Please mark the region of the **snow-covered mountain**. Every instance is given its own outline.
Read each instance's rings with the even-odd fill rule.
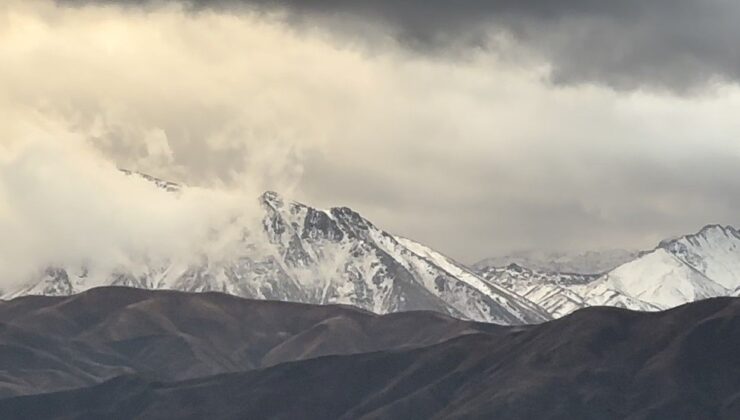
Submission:
[[[659,247],[666,250],[679,260],[708,278],[725,288],[734,289],[740,286],[740,232],[731,226],[710,225],[703,228],[699,233],[682,237],[677,239],[663,242]]]
[[[664,241],[656,248],[606,274],[596,284],[616,290],[661,308],[668,308],[693,301],[710,297],[728,295],[740,286],[740,232],[729,226],[710,225],[701,229],[698,233]]]
[[[589,283],[597,279],[599,275],[589,275],[569,273],[537,271],[513,263],[503,267],[494,267],[488,266],[483,268],[478,272],[481,276],[492,284],[498,285],[514,292],[534,302],[546,310],[555,318],[562,316],[586,305],[582,297],[570,290],[571,287]]]
[[[250,298],[289,301],[319,304],[337,303],[353,305],[378,313],[412,310],[433,310],[468,319],[506,324],[538,323],[550,318],[548,312],[524,298],[502,287],[484,281],[460,264],[428,248],[407,239],[398,238],[378,228],[355,212],[345,207],[321,211],[296,202],[286,200],[275,193],[269,192],[261,195],[260,202],[264,210],[262,242],[258,253],[246,238],[239,255],[218,260],[174,261],[159,265],[143,263],[119,268],[113,272],[93,272],[84,267],[64,266],[47,269],[42,276],[20,289],[4,295],[5,299],[27,294],[68,295],[98,286],[118,285],[152,289],[171,289],[194,292],[219,291]],[[156,180],[163,189],[171,191],[181,187]]]
[[[624,262],[625,252],[587,253],[575,258],[554,260],[550,265],[543,259],[531,259],[538,268],[527,267],[520,264],[492,265],[494,258],[477,264],[471,269],[421,244],[385,232],[349,208],[343,207],[321,210],[283,198],[274,192],[267,192],[258,199],[264,214],[258,232],[247,232],[249,228],[237,226],[245,232],[236,249],[226,255],[154,262],[144,258],[111,270],[70,264],[48,268],[21,288],[2,295],[4,299],[30,294],[68,295],[99,286],[118,285],[150,289],[170,289],[194,292],[219,291],[249,298],[323,304],[336,303],[353,305],[377,313],[417,310],[432,310],[467,319],[505,324],[536,323],[563,316],[582,307],[601,305],[648,311],[664,309],[696,300],[723,295],[740,295],[740,232],[731,227],[710,225],[695,234],[661,242],[654,250],[636,254]],[[127,172],[130,176],[142,176],[168,193],[177,193],[187,187],[144,175]],[[572,267],[576,272],[551,267]],[[614,264],[614,268],[602,272],[598,270]]]
[[[729,291],[698,271],[687,265],[666,249],[660,247],[635,260],[625,264],[608,273],[592,284],[584,288],[585,293],[590,293],[596,288],[615,291],[641,301],[655,306],[661,309],[665,309],[693,301],[716,296],[727,295]]]
[[[514,264],[540,272],[554,272],[584,274],[604,273],[632,260],[638,256],[638,252],[621,249],[608,249],[604,250],[580,252],[560,252],[531,250],[514,252],[500,256],[486,258],[476,263],[472,266],[474,270],[481,271],[491,267],[501,268]]]
[[[514,264],[504,267],[495,267],[478,264],[478,274],[493,284],[509,289],[543,307],[554,317],[559,317],[582,307],[598,305],[615,306],[638,310],[659,310],[710,297],[729,295],[740,295],[740,232],[731,227],[708,225],[698,233],[662,242],[653,250],[641,253],[632,259],[603,274],[597,273],[589,275],[527,269]]]

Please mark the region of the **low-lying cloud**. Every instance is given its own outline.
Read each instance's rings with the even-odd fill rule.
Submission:
[[[182,188],[179,192],[166,191],[138,175],[128,175],[90,149],[74,133],[66,133],[62,127],[52,127],[40,123],[32,132],[26,132],[25,142],[1,149],[0,160],[0,276],[2,287],[11,287],[40,274],[45,268],[54,266],[83,267],[91,271],[112,272],[121,267],[146,267],[146,263],[161,264],[173,261],[197,262],[204,258],[216,259],[236,253],[243,235],[257,235],[261,213],[256,198],[256,191],[234,191],[194,188]]]

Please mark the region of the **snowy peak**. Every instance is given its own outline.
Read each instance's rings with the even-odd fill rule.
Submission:
[[[540,322],[550,318],[545,311],[525,299],[505,290],[493,288],[455,262],[411,241],[404,242],[379,229],[358,213],[346,207],[335,207],[326,212],[295,202],[288,202],[272,191],[261,196],[261,201],[266,210],[264,225],[267,236],[278,252],[279,259],[290,276],[300,285],[311,287],[322,283],[322,303],[348,303],[381,313],[401,310],[424,309],[438,310],[465,318],[510,324]],[[419,255],[421,247],[429,251],[424,255]]]
[[[560,317],[588,305],[583,297],[572,291],[575,286],[587,284],[597,279],[599,275],[540,271],[527,268],[515,263],[502,267],[486,266],[478,271],[479,275],[491,283],[512,291],[535,303],[547,311],[554,318]]]
[[[638,310],[652,310],[665,309],[697,300],[718,296],[740,294],[740,232],[731,226],[707,225],[697,233],[663,241],[655,249],[641,253],[603,274],[598,273],[577,275],[555,271],[539,270],[517,264],[495,267],[482,262],[476,265],[478,274],[487,280],[523,296],[549,311],[554,318],[581,307],[597,305],[615,306]]]
[[[132,259],[126,266],[102,269],[61,264],[55,268],[39,267],[39,275],[23,287],[1,296],[6,298],[29,294],[70,295],[98,286],[115,285],[151,289],[171,289],[192,292],[218,291],[248,298],[322,304],[349,304],[377,313],[417,310],[431,310],[467,319],[505,324],[536,323],[559,317],[586,306],[605,305],[641,310],[658,310],[709,297],[724,295],[740,295],[740,232],[729,226],[710,225],[695,234],[661,242],[657,248],[640,254],[623,251],[583,253],[575,256],[529,253],[506,259],[506,264],[496,265],[497,259],[484,260],[471,269],[424,245],[386,232],[350,208],[342,207],[320,210],[267,191],[258,198],[264,212],[261,226],[242,226],[246,233],[235,253],[177,261],[152,262],[144,256],[141,260]],[[146,175],[123,170],[129,176],[142,177],[168,193],[181,191],[187,187]]]
[[[636,299],[664,309],[697,300],[726,294],[726,289],[698,271],[687,265],[673,254],[664,248],[659,248],[654,251],[646,254],[635,260],[619,267],[606,275],[596,283],[596,287],[606,287]]]
[[[218,291],[250,298],[321,304],[349,304],[378,313],[418,310],[432,310],[467,319],[505,324],[537,323],[550,319],[549,314],[537,305],[511,291],[488,283],[456,262],[412,241],[403,240],[385,232],[348,207],[338,207],[323,211],[282,197],[274,192],[267,192],[258,197],[264,211],[262,222],[263,235],[248,235],[247,241],[265,237],[258,243],[244,243],[240,255],[209,260],[204,258],[193,261],[171,261],[158,266],[144,260],[111,272],[87,273],[84,268],[68,266],[46,271],[44,275],[4,297],[28,294],[66,295],[80,292],[96,286],[119,285],[150,289],[171,289],[191,292]],[[173,191],[174,185],[154,178],[145,178],[167,191]]]
[[[665,250],[687,265],[725,288],[734,289],[740,286],[740,232],[731,226],[709,225],[696,234],[685,236],[674,240],[662,242],[659,247]]]
[[[580,292],[592,296],[607,290],[617,292],[630,298],[633,303],[646,304],[659,309],[665,309],[693,301],[712,297],[730,295],[740,287],[740,233],[732,226],[708,225],[695,234],[686,235],[675,239],[662,241],[654,250],[643,253],[633,260],[614,269]]]
[[[706,243],[719,242],[733,237],[738,238],[738,231],[733,227],[728,225],[724,226],[719,224],[711,224],[703,227],[699,232],[682,236],[678,238],[665,240],[660,243],[659,247],[665,248],[676,242],[683,241],[687,241],[699,246],[702,242]]]

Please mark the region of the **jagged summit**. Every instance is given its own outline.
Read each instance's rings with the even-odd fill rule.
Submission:
[[[684,236],[668,242],[663,243],[661,247],[677,259],[692,269],[711,279],[725,288],[734,289],[740,286],[740,243],[740,232],[732,226],[707,225],[696,234]]]
[[[740,233],[732,226],[708,225],[696,233],[661,242],[655,249],[637,254],[624,251],[591,252],[573,256],[549,254],[556,259],[549,265],[544,255],[523,254],[500,265],[491,265],[499,259],[490,259],[469,268],[421,244],[387,233],[347,206],[322,210],[285,198],[275,191],[267,191],[258,198],[264,212],[261,225],[263,235],[250,235],[241,246],[236,255],[154,263],[145,258],[107,272],[88,272],[87,267],[59,264],[53,267],[39,267],[40,276],[30,280],[24,287],[2,294],[3,298],[32,294],[68,295],[99,286],[116,285],[150,289],[169,289],[193,292],[218,291],[251,298],[321,304],[347,304],[378,313],[418,310],[432,310],[461,318],[505,324],[535,323],[562,316],[582,307],[604,305],[640,310],[657,310],[708,297],[740,294]],[[168,192],[175,192],[187,187],[146,175],[124,170],[128,176],[140,176]],[[613,266],[604,272],[595,270]]]
[[[377,227],[358,213],[347,207],[337,207],[324,211],[284,198],[276,192],[268,191],[258,197],[264,211],[262,226],[265,242],[256,247],[245,244],[240,255],[202,261],[172,261],[158,265],[145,261],[104,273],[87,273],[84,267],[60,266],[45,270],[40,278],[33,279],[24,287],[6,294],[5,298],[29,294],[68,295],[99,286],[114,285],[153,289],[170,289],[194,292],[218,291],[249,298],[321,304],[349,304],[378,313],[384,313],[413,310],[433,310],[461,318],[505,324],[537,323],[551,318],[546,311],[515,293],[487,283],[457,263],[415,242],[397,238]],[[152,177],[144,177],[171,192],[175,185]],[[249,251],[256,248],[262,250],[259,254]]]
[[[635,257],[606,272],[580,276],[567,273],[528,269],[516,264],[500,267],[479,265],[477,272],[489,281],[512,290],[545,308],[555,317],[585,306],[606,305],[642,310],[666,309],[681,304],[710,297],[740,294],[740,233],[734,227],[715,224],[703,227],[699,232],[663,241],[654,249],[638,253]]]
[[[676,244],[677,242],[686,241],[692,242],[697,244],[702,241],[706,242],[728,237],[736,237],[740,236],[740,232],[732,226],[728,225],[712,224],[708,224],[701,228],[697,233],[685,235],[673,238],[665,239],[658,244],[657,248],[663,248],[668,249]]]
[[[265,191],[260,197],[260,201],[262,204],[270,206],[275,208],[282,207],[286,204],[282,196],[278,193],[274,191]]]

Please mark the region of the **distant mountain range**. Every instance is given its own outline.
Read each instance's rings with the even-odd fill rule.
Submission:
[[[23,297],[0,303],[0,418],[5,419],[322,419],[626,419],[737,419],[740,413],[740,298],[715,298],[652,314],[603,307],[583,309],[557,320],[539,325],[507,327],[463,321],[432,312],[409,312],[380,316],[353,307],[247,300],[218,293],[189,293],[106,287],[67,297]]]
[[[591,275],[599,273],[604,273],[613,269],[620,265],[630,261],[638,256],[639,252],[620,249],[604,249],[606,250],[579,252],[566,252],[540,251],[534,250],[513,252],[502,256],[486,258],[473,265],[475,269],[484,269],[488,267],[503,267],[514,264],[541,272],[548,272],[571,273]]]
[[[653,310],[666,309],[685,303],[716,296],[737,296],[740,292],[740,232],[730,226],[708,225],[698,233],[661,242],[655,249],[642,253],[606,272],[586,275],[569,273],[531,270],[514,264],[506,267],[491,267],[481,263],[475,266],[476,271],[487,280],[527,298],[545,309],[554,317],[561,316],[579,308],[597,305],[613,306],[639,310]]]
[[[537,323],[562,316],[582,307],[602,305],[649,311],[669,308],[684,303],[715,296],[734,296],[740,293],[740,233],[732,227],[710,225],[695,234],[661,242],[655,249],[640,253],[621,251],[593,252],[571,257],[548,254],[517,254],[511,257],[484,260],[470,268],[412,240],[399,237],[380,229],[351,209],[344,207],[321,210],[286,199],[273,192],[267,192],[258,199],[263,212],[260,253],[255,252],[254,236],[245,235],[238,254],[218,258],[154,263],[145,260],[107,272],[92,272],[85,266],[64,265],[41,268],[42,275],[18,289],[3,294],[4,299],[27,295],[63,296],[106,285],[199,292],[217,291],[248,298],[319,304],[348,304],[380,314],[413,310],[430,310],[465,319],[511,325]],[[161,187],[164,193],[176,193],[186,187],[144,175],[128,172],[129,176],[141,176]]]

